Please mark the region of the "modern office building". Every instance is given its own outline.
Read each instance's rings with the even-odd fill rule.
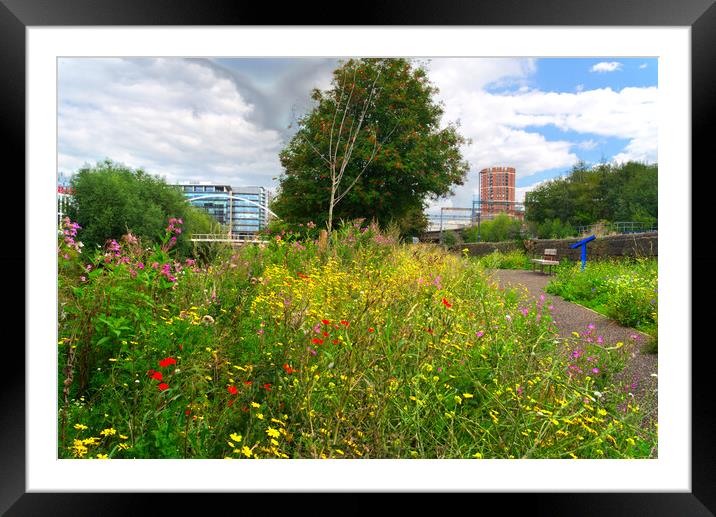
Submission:
[[[233,187],[229,185],[206,182],[185,182],[178,184],[191,204],[203,208],[221,224],[231,231],[232,235],[254,234],[265,228],[268,222],[268,207],[269,195],[267,190],[263,187]]]
[[[514,167],[497,166],[483,169],[479,172],[479,195],[478,209],[483,219],[490,219],[500,213],[506,213],[512,216],[522,218],[523,212],[515,202],[515,181],[516,171]]]
[[[60,223],[67,212],[67,208],[71,200],[73,194],[73,190],[70,184],[70,178],[59,171],[57,178],[57,205],[58,225]]]

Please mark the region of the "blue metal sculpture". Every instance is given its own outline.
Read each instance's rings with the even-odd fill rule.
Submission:
[[[582,247],[581,254],[581,260],[582,264],[581,268],[582,272],[585,269],[587,253],[587,243],[591,242],[591,241],[596,239],[596,235],[592,235],[574,244],[570,245],[570,248],[575,249],[581,246]]]

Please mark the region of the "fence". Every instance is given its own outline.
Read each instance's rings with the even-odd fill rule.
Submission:
[[[619,234],[642,233],[658,231],[656,223],[628,222],[616,222],[612,223],[598,223],[586,226],[580,226],[576,228],[578,235],[597,234],[605,235],[610,234]]]

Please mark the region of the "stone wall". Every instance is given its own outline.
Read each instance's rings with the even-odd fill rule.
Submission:
[[[658,256],[658,232],[650,232],[649,233],[627,234],[598,237],[587,245],[587,259],[629,256]],[[466,243],[455,245],[451,249],[458,252],[465,248],[469,250],[470,256],[483,256],[491,253],[496,250],[503,253],[518,249],[524,250],[531,257],[540,257],[547,248],[557,249],[557,258],[567,258],[577,261],[581,259],[581,249],[570,249],[570,245],[579,241],[578,237],[568,239],[533,239],[518,243],[512,241],[492,243]]]
[[[658,256],[658,232],[650,232],[649,233],[627,234],[598,237],[587,244],[587,259],[630,256]],[[525,245],[528,255],[537,257],[542,255],[544,250],[548,248],[556,249],[558,258],[568,258],[572,260],[581,260],[581,249],[572,249],[568,246],[579,241],[578,237],[573,239],[547,240],[541,239],[525,241]]]

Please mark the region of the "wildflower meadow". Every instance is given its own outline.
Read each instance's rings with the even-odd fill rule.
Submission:
[[[657,428],[643,423],[638,404],[614,379],[628,360],[621,343],[598,344],[589,338],[590,328],[560,340],[549,309],[540,299],[528,304],[511,290],[501,290],[491,283],[482,262],[435,245],[402,243],[395,233],[358,222],[344,224],[323,242],[286,231],[270,237],[269,243],[220,248],[207,259],[179,257],[174,246],[184,221],[170,218],[161,243],[148,248],[130,233],[98,250],[86,250],[77,239],[78,226],[66,218],[58,239],[58,457],[63,458],[109,459],[116,458],[353,458],[647,458],[656,456]],[[616,278],[621,289],[630,286]]]

